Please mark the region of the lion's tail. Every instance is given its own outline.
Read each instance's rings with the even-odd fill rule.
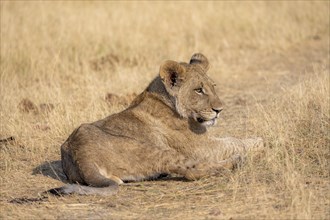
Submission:
[[[60,196],[61,195],[75,194],[86,195],[97,195],[108,196],[116,194],[118,191],[118,184],[111,185],[106,187],[99,187],[87,186],[75,184],[68,184],[58,188],[54,188],[47,191],[46,192],[56,195]]]

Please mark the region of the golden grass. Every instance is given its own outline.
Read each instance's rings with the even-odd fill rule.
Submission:
[[[310,74],[307,79],[288,89],[267,106],[259,106],[257,113],[262,115],[259,119],[257,129],[267,141],[268,146],[265,152],[264,158],[249,166],[250,173],[254,171],[256,166],[262,169],[261,172],[252,177],[252,181],[256,181],[256,183],[266,183],[267,186],[273,185],[273,190],[284,194],[286,198],[279,203],[283,203],[287,198],[286,207],[293,219],[307,219],[316,218],[315,211],[318,210],[318,218],[327,218],[329,215],[329,166],[330,154],[329,150],[330,142],[329,87],[329,69],[317,69],[316,72]],[[326,206],[320,206],[321,203]]]
[[[195,219],[200,218],[329,219],[330,194],[329,189],[329,129],[329,2],[150,2],[19,2],[1,1],[0,108],[0,140],[14,135],[16,141],[0,142],[0,174],[1,181],[0,218],[136,218],[149,219],[154,217]],[[219,94],[227,104],[221,123],[210,131],[213,135],[228,136],[262,136],[268,145],[263,152],[249,156],[246,166],[232,173],[193,182],[172,181],[168,180],[138,183],[121,188],[119,195],[109,198],[88,196],[48,197],[38,197],[39,192],[64,184],[56,176],[50,177],[32,174],[34,169],[44,163],[58,172],[53,161],[60,158],[59,147],[76,126],[82,123],[94,121],[124,108],[125,104],[116,101],[109,104],[105,100],[107,93],[122,95],[141,92],[157,73],[160,63],[167,59],[187,61],[194,52],[203,52],[211,61],[210,75],[218,82]]]

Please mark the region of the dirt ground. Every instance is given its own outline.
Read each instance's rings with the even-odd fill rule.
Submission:
[[[212,53],[210,59],[211,65],[210,76],[217,81],[217,92],[226,105],[217,125],[208,131],[215,136],[233,136],[237,137],[260,136],[264,138],[266,143],[265,150],[248,157],[246,165],[234,171],[196,181],[187,181],[179,177],[167,177],[160,180],[131,183],[121,186],[118,194],[110,197],[72,195],[60,197],[42,193],[48,189],[61,186],[66,181],[60,165],[60,146],[76,126],[82,123],[99,119],[107,115],[124,109],[129,103],[150,81],[157,73],[158,59],[142,62],[138,56],[132,56],[124,59],[120,56],[109,55],[91,57],[87,62],[90,75],[85,73],[85,64],[79,65],[80,58],[74,57],[75,50],[69,55],[63,55],[64,59],[73,59],[72,66],[58,66],[55,71],[46,74],[36,67],[25,69],[21,66],[20,71],[25,73],[10,73],[12,57],[6,58],[4,48],[1,54],[1,100],[0,163],[1,184],[0,193],[0,219],[188,219],[330,219],[329,143],[329,26],[324,31],[308,34],[295,42],[270,49],[259,46],[247,46],[225,49]],[[2,4],[2,27],[6,27],[7,18],[14,11],[19,12],[20,7]],[[298,123],[305,123],[303,128],[310,129],[317,125],[320,130],[304,132],[304,138],[291,131],[290,123],[294,123],[294,129],[298,128]],[[306,99],[307,107],[319,109],[314,111],[304,109],[309,118],[302,114],[297,116],[299,120],[290,121],[290,117],[301,110],[296,107],[304,105]],[[10,43],[2,29],[1,45],[9,48]],[[170,58],[176,61],[178,57],[188,60],[183,54],[172,54]],[[18,67],[25,60],[24,57],[15,59]],[[73,83],[73,77],[79,74],[83,75]],[[136,72],[131,80],[128,71]],[[45,65],[46,60],[40,60],[39,65]],[[299,94],[311,94],[309,99]],[[86,94],[79,86],[86,86]],[[127,78],[127,86],[122,83]],[[48,95],[47,88],[53,90]],[[57,73],[62,71],[70,72],[61,74]],[[31,53],[31,59],[37,55]],[[45,53],[53,53],[46,49]],[[143,78],[138,75],[146,74]]]

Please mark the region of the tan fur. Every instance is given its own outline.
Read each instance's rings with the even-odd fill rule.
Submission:
[[[222,108],[222,104],[214,89],[215,83],[206,75],[209,65],[207,58],[201,54],[194,54],[191,59],[190,63],[180,63],[173,61],[166,61],[160,66],[159,76],[154,79],[143,93],[138,96],[126,110],[90,124],[83,124],[73,132],[61,148],[63,170],[71,182],[93,187],[93,193],[97,192],[94,187],[102,187],[113,186],[128,181],[136,181],[154,178],[164,173],[169,174],[179,174],[190,180],[198,179],[204,176],[216,174],[224,168],[231,168],[237,164],[248,149],[262,146],[262,139],[254,139],[240,140],[233,138],[210,138],[207,133],[207,127],[214,125]],[[83,193],[70,189],[65,190],[58,188],[59,193],[75,193],[88,194],[87,190]]]

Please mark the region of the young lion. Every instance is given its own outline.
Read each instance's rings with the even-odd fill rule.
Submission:
[[[83,124],[73,132],[61,147],[61,155],[63,170],[71,183],[49,191],[58,194],[68,194],[72,193],[110,195],[116,193],[119,185],[127,181],[138,181],[156,178],[161,174],[174,174],[181,175],[189,180],[193,180],[220,172],[223,168],[231,168],[237,164],[248,149],[261,147],[263,144],[261,138],[239,140],[234,138],[210,138],[207,133],[207,127],[215,125],[223,106],[214,89],[215,83],[206,75],[209,65],[207,58],[201,54],[194,54],[189,63],[180,63],[173,61],[166,61],[160,66],[159,75],[154,79],[143,93],[138,96],[126,110],[90,124]]]

